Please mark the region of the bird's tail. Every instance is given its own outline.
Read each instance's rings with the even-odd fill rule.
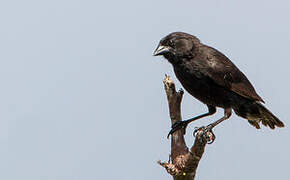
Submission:
[[[275,129],[275,127],[284,127],[284,125],[282,121],[281,121],[272,113],[263,105],[259,102],[253,102],[245,104],[244,105],[237,108],[233,108],[237,115],[238,115],[247,119],[249,123],[258,129],[260,129],[260,127],[259,123],[262,122],[263,125],[268,126],[272,129]]]

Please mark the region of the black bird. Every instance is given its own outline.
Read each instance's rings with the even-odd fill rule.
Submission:
[[[216,112],[216,107],[220,107],[224,109],[224,116],[218,120],[205,127],[205,131],[211,131],[213,127],[214,127],[231,116],[232,110],[239,116],[247,119],[249,123],[258,129],[260,129],[260,123],[273,129],[276,127],[284,127],[284,124],[263,105],[260,102],[264,103],[263,99],[257,94],[254,88],[245,75],[223,54],[217,50],[200,42],[198,38],[189,34],[181,32],[175,32],[168,35],[162,39],[154,53],[154,56],[162,55],[173,65],[174,71],[176,76],[188,93],[207,105],[208,109],[208,112],[193,118],[179,122],[173,125],[169,135],[173,133],[177,130],[183,128],[185,129],[190,122],[207,116],[212,115]]]

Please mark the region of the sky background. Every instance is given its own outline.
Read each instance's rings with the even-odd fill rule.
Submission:
[[[289,1],[251,0],[238,1],[220,0],[201,1],[191,0],[153,0],[139,1],[133,0],[111,1],[76,0],[24,1],[0,1],[0,173],[0,180],[92,180],[101,179],[142,180],[153,179],[166,180],[171,178],[162,167],[156,164],[157,159],[167,161],[170,150],[170,141],[165,138],[170,129],[167,102],[162,82],[165,73],[171,75],[180,88],[170,64],[161,57],[153,57],[152,54],[160,39],[171,32],[182,31],[196,35],[202,42],[218,49],[230,58],[247,76],[254,85],[256,90],[266,102],[266,106],[286,124],[286,128],[273,130],[265,128],[258,130],[249,125],[247,121],[234,115],[227,121],[215,128],[216,140],[214,144],[208,146],[198,168],[196,179],[210,180],[215,179],[261,179],[266,180],[279,179],[284,180],[289,179],[290,149],[289,114],[290,90],[289,75],[290,55],[289,50],[290,46]],[[182,105],[183,118],[189,118],[207,111],[206,106],[185,93]],[[195,126],[206,125],[222,116],[223,112],[220,108],[218,113],[210,118],[205,118],[189,126],[187,131],[186,140],[190,147],[193,142],[192,132]]]

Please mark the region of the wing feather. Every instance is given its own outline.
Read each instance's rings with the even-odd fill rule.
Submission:
[[[213,48],[206,46],[206,51],[211,51],[207,53],[204,54],[208,54],[207,55],[206,59],[209,66],[205,66],[209,68],[205,70],[204,73],[213,80],[217,84],[226,88],[242,96],[252,100],[264,102],[262,98],[257,94],[254,88],[248,79],[227,57],[217,50]]]

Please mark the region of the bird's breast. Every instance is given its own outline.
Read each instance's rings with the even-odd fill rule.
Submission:
[[[221,107],[229,107],[231,103],[230,104],[231,99],[227,97],[226,95],[230,92],[225,89],[219,86],[214,83],[206,76],[201,73],[202,72],[197,71],[192,67],[184,67],[180,66],[182,67],[174,67],[174,71],[176,75],[177,78],[180,82],[187,92],[202,102],[209,105]]]

